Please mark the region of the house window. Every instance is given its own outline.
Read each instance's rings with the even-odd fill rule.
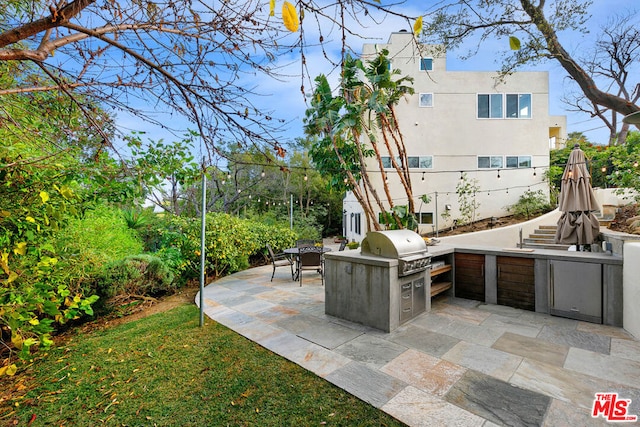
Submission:
[[[478,118],[503,118],[503,99],[502,94],[477,94],[477,110]]]
[[[506,118],[531,118],[531,94],[506,94]]]
[[[418,215],[419,223],[422,224],[433,224],[433,213],[431,212],[428,212],[424,213],[419,213]]]
[[[432,71],[433,69],[433,59],[431,58],[421,58],[420,63],[420,71]]]
[[[503,168],[503,156],[478,156],[478,169],[494,169]]]
[[[506,156],[506,168],[517,168],[518,166],[518,157],[516,156]]]
[[[419,96],[419,106],[422,107],[433,107],[433,93],[420,93]]]
[[[506,168],[530,168],[532,163],[531,160],[531,156],[506,156]]]
[[[354,217],[355,233],[359,235],[361,234],[361,213],[356,213]]]
[[[409,168],[426,169],[433,169],[433,160],[432,156],[408,156],[408,164]]]
[[[518,167],[521,168],[529,168],[533,165],[532,164],[531,156],[519,156],[518,159]]]
[[[424,169],[433,169],[433,156],[408,156],[407,159],[409,168]],[[384,169],[389,169],[393,168],[391,157],[387,156],[382,156],[381,158],[382,164]],[[398,164],[401,168],[401,161],[399,157],[394,158]]]

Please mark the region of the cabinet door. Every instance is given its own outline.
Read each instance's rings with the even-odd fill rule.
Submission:
[[[535,290],[534,259],[514,257],[509,257],[497,256],[497,304],[528,310],[535,311]]]
[[[455,260],[454,264],[455,274],[455,279],[454,284],[456,297],[477,300],[485,303],[485,278],[484,271],[485,259],[484,255],[478,254],[455,253]]]
[[[413,281],[413,299],[412,309],[414,317],[421,313],[426,312],[426,291],[425,278],[423,277]]]
[[[597,323],[602,323],[602,270],[600,264],[550,260],[549,264],[550,282],[550,314]]]

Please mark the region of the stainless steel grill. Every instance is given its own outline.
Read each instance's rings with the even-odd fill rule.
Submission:
[[[361,253],[364,255],[372,255],[396,259],[398,260],[398,276],[402,277],[423,271],[429,268],[431,255],[428,253],[427,246],[423,238],[415,232],[408,230],[388,230],[384,231],[379,231],[369,232],[363,241],[361,247]]]

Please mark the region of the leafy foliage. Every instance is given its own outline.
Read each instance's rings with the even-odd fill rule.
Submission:
[[[373,180],[368,171],[372,158],[380,173],[379,177],[385,176],[382,157],[388,155],[407,195],[409,212],[414,213],[412,192],[406,150],[396,117],[394,106],[407,94],[413,94],[412,77],[400,77],[401,72],[397,69],[390,70],[389,52],[383,49],[378,55],[366,62],[347,55],[344,61],[340,91],[342,95],[334,96],[325,75],[316,77],[316,87],[310,101],[311,107],[305,112],[305,133],[314,139],[310,154],[319,170],[334,176],[332,184],[351,190],[362,207],[369,222],[377,229],[381,228],[375,213],[374,202],[378,211],[385,211],[385,205],[377,193]],[[390,214],[394,216],[394,204],[387,181],[383,179],[383,187]],[[393,217],[396,223],[401,227],[401,219]]]
[[[205,246],[205,266],[207,273],[216,277],[229,274],[247,268],[249,264],[249,256],[265,249],[266,243],[270,243],[274,249],[292,245],[296,238],[294,233],[287,229],[276,226],[267,231],[267,226],[262,227],[250,221],[226,214],[218,213],[208,213],[206,217]],[[165,234],[165,238],[170,238],[175,246],[179,249],[186,264],[186,274],[196,277],[199,273],[200,267],[200,240],[201,220],[193,218],[171,217],[171,229]]]
[[[55,93],[44,92],[31,94],[14,93],[3,97],[3,125],[0,130],[0,196],[3,203],[0,212],[0,350],[5,357],[5,350],[11,363],[5,366],[5,373],[15,372],[15,356],[27,359],[35,348],[47,348],[51,343],[50,334],[56,327],[93,312],[91,306],[98,298],[83,293],[75,280],[69,280],[68,261],[56,245],[56,236],[71,222],[78,218],[95,201],[108,194],[113,187],[102,188],[94,185],[94,179],[112,171],[114,163],[105,160],[98,134],[92,132],[84,120],[78,106]],[[18,78],[37,82],[41,76],[26,66],[1,63],[0,87],[12,86]],[[108,132],[110,125],[107,116],[97,109],[94,119],[102,118],[104,125],[101,131]]]
[[[520,197],[517,203],[508,207],[507,210],[517,217],[525,217],[527,220],[534,216],[547,212],[552,209],[549,202],[542,190],[535,191],[527,190]]]
[[[620,188],[622,192],[626,189],[634,190],[634,197],[636,202],[640,202],[640,131],[633,131],[628,134],[626,144],[609,148],[608,152],[611,168],[607,177],[607,182],[612,186]]]
[[[571,134],[566,148],[558,150],[552,150],[550,154],[550,162],[551,166],[547,175],[551,187],[560,189],[562,173],[574,144],[579,144],[580,148],[584,151],[588,170],[591,176],[592,186],[602,188],[611,187],[635,190],[637,195],[640,188],[639,168],[640,156],[640,131],[630,131],[627,135],[626,144],[614,146],[595,145],[588,141],[580,134]]]
[[[381,212],[380,217],[380,223],[385,224],[386,228],[392,230],[403,229],[407,229],[415,231],[417,230],[419,225],[415,214],[411,213],[407,205],[398,205],[393,207],[391,212]]]
[[[68,225],[57,234],[54,245],[60,257],[61,276],[59,280],[66,282],[76,290],[80,290],[91,281],[104,265],[132,254],[138,254],[143,252],[143,245],[134,230],[128,227],[122,214],[119,209],[102,205],[85,213],[82,217],[70,220]]]
[[[181,141],[174,141],[168,144],[162,140],[156,141],[151,140],[143,142],[139,133],[134,133],[126,138],[128,146],[133,158],[129,161],[131,169],[137,171],[137,177],[141,186],[140,191],[146,198],[162,209],[175,214],[180,214],[183,208],[179,200],[180,190],[191,185],[199,179],[200,173],[199,167],[194,161],[192,153],[194,141],[198,136],[195,132],[188,132]]]
[[[469,179],[467,174],[463,172],[461,179],[456,186],[456,192],[458,196],[459,209],[460,213],[460,220],[462,225],[472,223],[476,218],[476,211],[480,205],[476,199],[476,194],[479,188],[477,179]]]
[[[125,296],[134,295],[138,297],[145,296],[158,296],[173,291],[174,274],[170,267],[159,257],[147,254],[128,256],[119,260],[108,263],[102,268],[95,281],[94,289],[101,300],[100,306],[111,309],[109,299],[118,296]]]

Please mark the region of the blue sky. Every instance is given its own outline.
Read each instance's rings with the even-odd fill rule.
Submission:
[[[283,73],[292,76],[284,82],[277,82],[267,77],[259,75],[251,77],[250,86],[257,85],[264,96],[255,99],[256,105],[272,112],[272,116],[287,119],[289,130],[282,135],[283,142],[303,136],[302,123],[306,106],[304,98],[300,91],[301,80],[300,73],[301,68],[299,53],[294,52],[278,59],[284,67]],[[561,99],[569,86],[565,71],[555,62],[551,61],[540,65],[522,68],[523,71],[548,71],[550,80],[550,115],[566,115],[568,132],[582,132],[593,142],[606,144],[608,131],[600,119],[589,119],[588,115],[568,112]],[[560,41],[569,52],[577,57],[589,52],[601,26],[615,15],[635,10],[640,3],[636,0],[595,0],[590,10],[592,17],[587,23],[591,31],[589,35],[560,33]],[[508,40],[487,40],[483,42],[477,55],[464,61],[458,57],[467,50],[449,51],[447,55],[447,65],[449,70],[493,71],[500,69],[500,64],[495,62],[494,58],[499,57],[500,52],[509,50]],[[365,27],[356,28],[356,23],[349,27],[361,37],[349,36],[346,43],[357,55],[363,43],[386,42],[391,32],[403,29],[410,30],[410,26],[403,20],[392,17],[387,17],[376,24]],[[322,73],[329,75],[331,81],[337,82],[337,73],[327,61],[319,50],[310,49],[306,54],[307,65],[312,78]],[[140,120],[119,116],[119,125],[133,129],[145,130],[149,138],[171,140],[176,137],[148,125],[141,129]],[[410,0],[395,9],[411,16],[419,16],[441,1],[421,0]],[[330,34],[324,33],[323,37],[334,45],[331,51],[334,55],[333,60],[338,61],[340,53],[340,34],[336,31]],[[313,25],[305,26],[305,35],[308,40],[318,40],[319,32]],[[304,84],[307,94],[312,90],[309,80],[305,80]]]

